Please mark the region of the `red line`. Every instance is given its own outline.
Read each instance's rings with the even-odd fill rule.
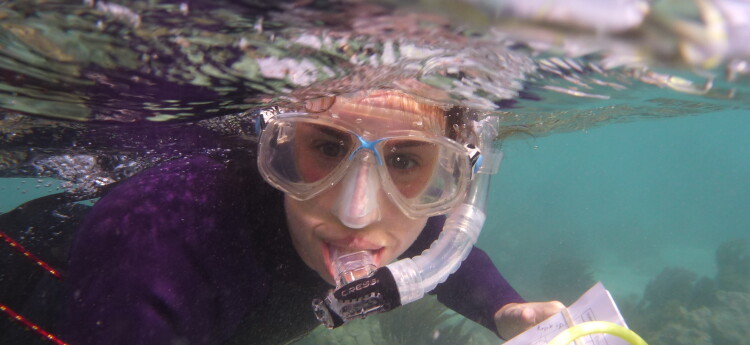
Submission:
[[[25,327],[35,332],[45,338],[59,345],[70,345],[63,341],[52,334],[46,331],[37,325],[31,322],[17,313],[12,310],[8,307],[0,303],[0,310],[7,314],[10,318],[21,324]]]
[[[6,234],[0,230],[0,238],[3,238],[9,245],[15,249],[20,253],[34,262],[41,267],[54,276],[58,279],[61,279],[62,277],[61,273],[57,270],[53,269],[50,265],[40,259],[20,244],[11,238]]]

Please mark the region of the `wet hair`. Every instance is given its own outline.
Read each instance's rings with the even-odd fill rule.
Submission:
[[[469,125],[470,121],[477,120],[479,116],[469,108],[458,106],[454,106],[445,111],[446,126],[445,131],[445,136],[453,140],[460,142],[465,142],[469,141],[470,133],[473,133],[473,129]]]

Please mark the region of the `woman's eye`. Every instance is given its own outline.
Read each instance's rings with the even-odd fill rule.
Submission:
[[[317,144],[317,150],[327,157],[337,157],[341,156],[345,154],[345,149],[343,143],[339,142],[325,142]]]
[[[394,168],[404,170],[413,169],[419,166],[419,162],[415,159],[409,155],[403,154],[395,154],[388,157],[388,165]]]

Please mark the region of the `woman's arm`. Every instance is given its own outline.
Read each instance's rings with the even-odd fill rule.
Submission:
[[[453,310],[493,331],[504,339],[509,339],[531,326],[560,311],[564,306],[557,301],[527,303],[504,278],[497,269],[487,254],[475,246],[456,272],[449,276],[446,281],[438,285],[432,293],[437,294],[438,300]],[[400,257],[411,257],[417,255],[427,248],[439,235],[446,217],[431,217],[416,242]]]
[[[525,301],[501,275],[487,254],[478,248],[474,247],[456,272],[451,275],[445,282],[437,286],[435,290],[438,300],[453,310],[497,333],[495,322],[495,313],[504,306],[513,303],[525,303]]]
[[[455,311],[495,332],[503,339],[509,339],[558,312],[565,306],[556,301],[542,302],[526,302],[511,286],[502,276],[492,262],[488,255],[478,248],[474,247],[459,269],[442,284],[436,288],[438,300]]]

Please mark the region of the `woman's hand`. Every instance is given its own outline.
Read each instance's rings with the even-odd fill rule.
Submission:
[[[502,338],[507,340],[512,338],[534,325],[559,312],[566,307],[560,301],[549,301],[547,302],[511,303],[502,307],[496,312],[494,317],[496,326],[499,334]]]

